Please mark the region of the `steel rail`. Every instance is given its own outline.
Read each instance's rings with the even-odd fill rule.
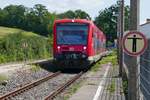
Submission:
[[[81,72],[75,76],[65,83],[55,90],[49,95],[47,97],[46,96],[44,100],[53,100],[54,96],[55,97],[60,93],[66,88],[69,86],[79,78],[83,75],[83,72]]]
[[[26,84],[26,85],[19,88],[15,90],[3,95],[4,96],[0,96],[0,100],[6,100],[10,98],[11,97],[17,96],[17,95],[30,89],[44,82],[57,76],[61,73],[60,71],[53,74],[49,74],[51,75],[46,76],[43,78],[41,78],[37,80],[32,82],[33,83]]]

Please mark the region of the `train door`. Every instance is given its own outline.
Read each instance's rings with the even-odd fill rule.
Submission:
[[[93,43],[94,55],[98,54],[97,53],[98,43],[97,42],[98,38],[97,40],[97,35],[95,31],[93,31]]]

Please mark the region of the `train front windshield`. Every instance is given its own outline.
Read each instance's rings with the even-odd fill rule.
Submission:
[[[88,30],[88,26],[87,24],[73,23],[65,23],[61,24],[57,24],[56,28],[57,32],[56,30],[57,34],[57,43],[58,45],[62,44],[69,45],[86,45],[87,43]]]

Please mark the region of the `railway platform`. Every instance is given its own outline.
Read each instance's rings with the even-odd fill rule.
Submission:
[[[93,74],[92,73],[88,76],[86,77],[86,81],[85,81],[80,89],[73,95],[72,96],[69,100],[125,100],[125,96],[123,91],[122,78],[117,75],[119,75],[118,66],[112,66],[110,62],[109,64],[105,65],[102,66],[97,73]]]

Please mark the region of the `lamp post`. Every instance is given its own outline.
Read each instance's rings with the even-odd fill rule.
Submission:
[[[118,0],[119,7],[118,12],[118,14],[115,14],[113,15],[117,17],[117,38],[118,42],[117,40],[118,47],[117,45],[118,50],[117,53],[118,53],[118,57],[119,69],[119,76],[122,76],[123,60],[123,52],[121,42],[123,37],[124,29],[124,0]]]
[[[119,76],[122,76],[123,60],[123,51],[121,43],[123,43],[120,41],[122,41],[124,30],[124,0],[120,0],[118,1],[119,5],[119,8],[117,18],[117,30],[118,44],[118,56],[119,70]]]
[[[117,30],[117,55],[118,65],[120,62],[120,41],[119,43],[120,37],[120,13],[119,8],[117,13],[115,12],[113,12],[113,17],[114,15],[117,19],[116,24],[117,24],[117,28],[116,26]],[[120,2],[119,3],[120,5]]]
[[[123,37],[124,31],[124,0],[121,0],[120,7],[120,41],[121,39],[120,43],[121,42]],[[119,75],[122,76],[123,60],[123,49],[121,44],[120,46],[120,61],[119,66],[120,64],[119,71]]]

